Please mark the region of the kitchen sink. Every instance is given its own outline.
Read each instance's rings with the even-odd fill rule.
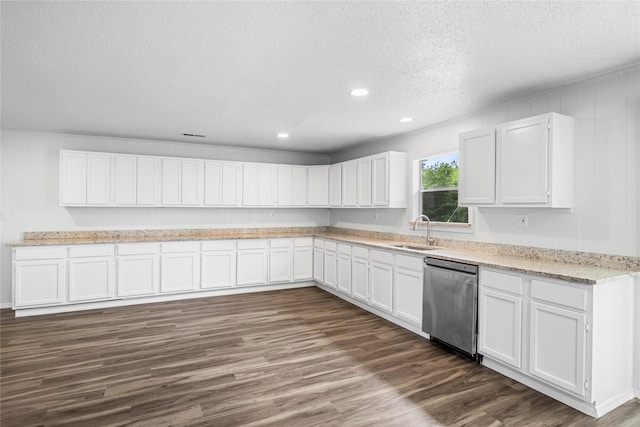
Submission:
[[[417,251],[425,251],[438,249],[437,247],[429,246],[418,245],[400,244],[395,244],[391,245],[388,245],[395,248],[412,250]]]

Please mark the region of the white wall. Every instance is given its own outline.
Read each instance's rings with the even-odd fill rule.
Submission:
[[[640,65],[630,68],[483,110],[478,113],[408,134],[383,139],[331,155],[332,163],[351,159],[388,150],[407,151],[412,160],[425,156],[457,151],[459,133],[551,111],[576,117],[575,186],[575,208],[571,211],[565,210],[506,208],[476,208],[473,234],[435,231],[436,236],[442,237],[621,255],[640,256],[640,190],[638,169],[640,160]],[[353,210],[331,210],[331,225],[335,226],[410,234],[408,222],[413,219],[414,209],[384,211],[375,219],[374,215]],[[515,216],[519,214],[528,214],[529,228],[515,227]]]
[[[24,231],[168,228],[222,228],[245,227],[313,226],[326,226],[330,222],[328,209],[260,209],[238,208],[108,208],[60,207],[58,203],[59,185],[59,149],[68,149],[187,157],[291,164],[326,164],[329,156],[323,155],[278,151],[256,150],[204,145],[56,134],[2,130],[0,144],[0,168],[1,174],[0,205],[9,215],[9,220],[1,224],[0,303],[2,307],[9,306],[11,299],[11,249],[5,245],[9,241],[22,240]]]

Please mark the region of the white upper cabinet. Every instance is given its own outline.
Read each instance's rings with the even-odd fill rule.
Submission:
[[[222,206],[222,187],[223,183],[222,176],[222,168],[223,162],[219,161],[206,161],[204,166],[205,168],[205,187],[204,204],[208,206]]]
[[[182,175],[181,170],[181,159],[165,158],[162,161],[162,205],[181,205],[181,191],[182,187],[181,182]]]
[[[459,199],[460,205],[571,208],[573,203],[574,169],[574,118],[556,113],[549,113],[501,124],[496,127],[496,135],[493,139],[493,129],[483,130],[462,134],[460,140]],[[492,154],[495,149],[494,160]]]
[[[138,156],[137,159],[137,180],[136,185],[137,201],[137,205],[150,206],[158,205],[160,201],[160,185],[161,179],[160,175],[161,169],[161,162],[159,158],[154,157]]]
[[[342,164],[342,207],[357,207],[357,163],[354,161],[350,161]]]
[[[339,164],[329,166],[329,205],[332,207],[338,207],[342,206],[342,166],[343,165]]]
[[[490,204],[495,203],[496,184],[495,179],[496,144],[495,139],[495,128],[464,133],[460,135],[459,150],[459,204],[463,206],[481,204]]]
[[[307,169],[307,205],[310,207],[328,207],[329,201],[329,166],[309,166]]]
[[[99,154],[87,154],[87,205],[106,205],[110,204],[111,194],[111,183],[110,179],[111,163],[111,155],[97,153]]]
[[[205,167],[204,204],[207,206],[239,206],[241,203],[242,179],[242,164],[234,162],[210,161],[205,161]]]
[[[182,177],[181,181],[182,191],[181,205],[187,205],[199,206],[203,205],[204,197],[204,162],[201,160],[182,160]]]
[[[406,153],[396,152],[391,151],[375,155],[371,157],[372,169],[372,205],[375,207],[406,208],[408,205],[408,157]]]
[[[277,188],[276,187],[277,174],[275,165],[255,164],[245,163],[243,166],[243,206],[275,206]]]
[[[357,159],[357,201],[359,207],[371,207],[372,203],[372,190],[371,157],[366,157]]]
[[[92,205],[97,206],[111,204],[111,154],[99,153],[66,151],[62,150],[60,165],[60,205]]]
[[[296,206],[298,207],[307,205],[307,166],[277,165],[277,206]]]
[[[137,156],[132,156],[118,155],[114,157],[114,203],[117,205],[133,205],[137,204]]]

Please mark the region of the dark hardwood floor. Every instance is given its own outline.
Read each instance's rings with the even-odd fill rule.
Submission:
[[[42,425],[89,426],[118,425],[162,426],[167,425],[204,426],[527,426],[640,426],[640,402],[637,398],[597,421],[499,374],[449,353],[420,337],[337,298],[316,287],[153,304],[15,319],[11,310],[1,310],[1,423],[2,427]]]

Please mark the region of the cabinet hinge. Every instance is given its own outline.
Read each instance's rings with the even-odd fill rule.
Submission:
[[[550,130],[551,128],[550,120],[548,118],[547,120],[547,130]]]
[[[584,382],[584,389],[587,390],[589,389],[589,382],[590,381],[586,380]]]
[[[586,322],[585,325],[585,332],[588,332],[586,333],[590,332],[590,326],[589,322]]]

